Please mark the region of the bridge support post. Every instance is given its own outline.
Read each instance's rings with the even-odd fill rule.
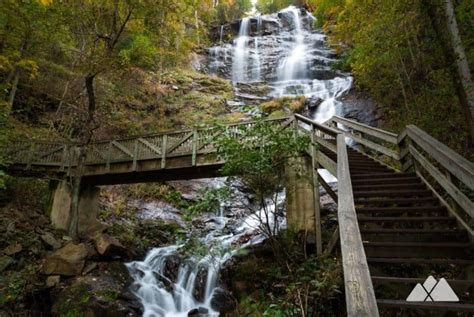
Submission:
[[[289,160],[286,170],[286,214],[288,227],[300,231],[304,231],[310,233],[313,238],[315,235],[315,210],[316,204],[315,197],[313,189],[312,166],[311,160],[307,157],[302,156],[297,158],[293,158]]]
[[[100,191],[98,187],[85,183],[81,183],[79,190],[76,192],[77,196],[77,217],[76,221],[77,225],[77,234],[82,237],[89,236],[103,230],[105,226],[96,218],[99,210],[99,195]],[[73,208],[74,192],[70,183],[66,181],[58,181],[54,189],[53,200],[50,212],[50,217],[52,225],[58,229],[63,229],[71,233],[71,224],[74,220],[74,212]]]

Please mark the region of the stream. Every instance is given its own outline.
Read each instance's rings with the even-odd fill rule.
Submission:
[[[237,98],[229,102],[234,111],[249,112],[249,101],[288,96],[304,96],[308,98],[311,117],[318,122],[324,122],[336,114],[344,115],[343,103],[339,99],[352,85],[351,75],[334,71],[330,65],[336,61],[335,54],[327,47],[325,35],[320,30],[313,27],[315,18],[305,10],[291,6],[279,12],[269,15],[258,15],[242,18],[237,36],[230,42],[224,42],[224,27],[220,28],[219,42],[209,49],[208,69],[209,73],[232,80]],[[219,271],[223,264],[242,248],[262,242],[265,238],[258,228],[263,210],[251,215],[240,207],[243,201],[249,200],[245,192],[235,189],[230,200],[222,203],[218,213],[206,213],[200,216],[197,222],[205,225],[191,231],[199,232],[198,237],[202,244],[210,246],[208,253],[203,256],[190,256],[185,259],[179,258],[180,250],[183,244],[171,245],[150,250],[143,261],[137,261],[126,264],[134,281],[132,291],[139,298],[144,309],[144,316],[168,317],[177,316],[218,316],[226,292],[219,287]],[[251,93],[241,91],[242,84],[249,86],[258,83],[265,83],[269,87],[267,96],[256,96]],[[277,217],[268,219],[278,231],[286,226],[283,208],[275,213]],[[224,178],[206,180],[206,187],[219,188],[232,181]],[[149,217],[159,217],[163,214],[152,209],[159,207],[148,206],[146,212]],[[284,193],[280,193],[277,208],[284,205]],[[178,256],[179,262],[176,269],[170,269],[176,262]],[[327,172],[327,181],[334,181]],[[258,112],[258,105],[250,111]],[[180,218],[178,214],[170,217]]]

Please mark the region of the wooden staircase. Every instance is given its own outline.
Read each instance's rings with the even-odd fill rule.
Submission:
[[[473,254],[474,244],[470,242],[466,231],[458,227],[455,218],[449,216],[448,211],[414,173],[400,173],[381,164],[354,149],[348,148],[349,165],[358,222],[380,312],[382,316],[412,315],[443,315],[445,311],[455,312],[453,316],[474,316],[474,265]],[[405,300],[417,283],[423,283],[430,274],[436,278],[445,277],[460,299],[460,303],[410,302]],[[409,315],[408,310],[413,311]]]

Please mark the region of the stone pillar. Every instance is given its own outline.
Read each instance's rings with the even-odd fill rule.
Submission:
[[[288,227],[298,231],[307,231],[314,234],[315,230],[315,197],[313,189],[312,166],[310,158],[304,156],[289,160],[286,170],[286,214]]]
[[[99,197],[100,191],[99,187],[87,184],[83,184],[80,189],[79,200],[79,212],[78,227],[79,235],[83,237],[93,235],[97,232],[102,231],[106,226],[98,220],[97,217],[99,209]],[[53,199],[51,207],[50,216],[52,225],[56,228],[68,231],[72,215],[72,192],[70,184],[66,181],[59,181],[53,190]]]

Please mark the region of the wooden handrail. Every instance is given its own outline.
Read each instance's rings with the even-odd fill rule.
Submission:
[[[315,127],[316,127],[317,130],[320,130],[334,137],[338,135],[338,134],[342,132],[338,130],[319,123],[315,121],[301,115],[297,114],[295,114],[295,118],[299,121],[309,124]]]
[[[339,123],[356,130],[366,134],[382,140],[394,144],[398,144],[398,139],[397,141],[398,136],[397,134],[380,129],[366,125],[356,121],[341,117],[337,116],[333,116],[331,120],[337,123]]]
[[[337,137],[337,160],[338,196],[338,217],[342,259],[345,285],[346,307],[348,316],[379,316],[375,295],[360,232],[355,209],[349,166],[347,150],[344,135],[340,134]]]
[[[444,168],[465,184],[472,190],[474,190],[474,164],[463,157],[419,128],[413,125],[408,125],[406,130],[408,137],[420,147],[424,151]]]

